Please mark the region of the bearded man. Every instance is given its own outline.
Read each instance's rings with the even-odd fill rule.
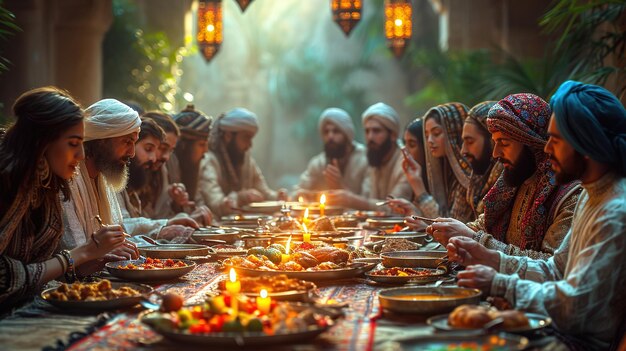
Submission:
[[[400,150],[396,143],[399,133],[399,118],[396,111],[389,105],[380,102],[369,107],[362,115],[362,119],[367,145],[367,150],[366,154],[368,162],[367,174],[362,186],[361,195],[346,189],[329,191],[329,202],[334,205],[363,210],[381,209],[375,203],[390,196],[397,198],[411,199],[412,190],[404,174],[402,167],[403,158]]]
[[[310,193],[335,189],[346,189],[359,195],[367,170],[367,161],[365,147],[354,139],[355,128],[351,117],[345,110],[337,108],[327,108],[320,116],[318,126],[324,145],[324,151],[312,158],[305,172],[301,175],[299,183],[296,188],[296,194],[305,196]]]
[[[152,119],[142,119],[141,129],[135,147],[135,156],[129,161],[129,175],[127,187],[121,192],[117,194],[120,207],[124,220],[124,226],[132,228],[144,228],[140,234],[147,234],[156,238],[170,240],[177,238],[177,242],[185,242],[195,229],[199,227],[198,223],[184,214],[171,219],[152,219],[145,216],[140,198],[139,193],[147,184],[151,168],[157,161],[157,156],[160,145],[165,139],[165,133]]]
[[[466,200],[472,209],[473,213],[473,218],[478,218],[480,214],[484,212],[484,205],[483,198],[495,183],[502,172],[503,166],[498,160],[492,157],[493,143],[487,124],[487,119],[488,113],[491,107],[496,104],[496,101],[485,101],[474,106],[469,112],[463,126],[462,137],[463,142],[461,152],[470,164],[472,169],[470,177],[470,182],[467,191]]]
[[[269,188],[261,171],[249,151],[252,146],[252,141],[258,130],[258,119],[255,114],[245,108],[235,108],[220,116],[213,124],[209,138],[209,145],[210,149],[202,160],[200,167],[200,178],[198,182],[198,191],[195,199],[197,205],[207,205],[212,212],[223,216],[233,212],[232,208],[246,205],[252,202],[277,199],[286,200],[287,196],[286,190],[282,189],[276,191]]]
[[[551,169],[548,156],[543,150],[548,140],[547,128],[551,113],[550,105],[535,94],[511,94],[489,109],[487,123],[494,142],[493,157],[498,159],[504,166],[504,171],[484,198],[484,211],[475,222],[466,224],[451,218],[439,219],[426,229],[440,242],[445,245],[451,237],[462,236],[472,238],[486,247],[512,255],[548,259],[560,245],[571,226],[573,212],[581,189],[579,181],[560,185],[555,184],[554,173]]]

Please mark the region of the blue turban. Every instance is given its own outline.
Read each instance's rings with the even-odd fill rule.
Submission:
[[[562,84],[550,100],[550,104],[554,112],[557,127],[563,137],[576,151],[591,158],[595,161],[611,165],[620,175],[626,175],[626,110],[617,97],[604,88],[599,86],[577,82],[569,80]]]

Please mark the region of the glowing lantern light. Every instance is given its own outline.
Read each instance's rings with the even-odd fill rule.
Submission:
[[[361,18],[362,6],[362,0],[331,0],[332,18],[340,27],[346,36],[348,36],[354,27],[357,25]]]
[[[385,34],[390,49],[396,57],[400,57],[404,52],[409,43],[412,33],[412,6],[410,0],[385,0]]]
[[[218,51],[223,40],[223,29],[221,0],[199,0],[198,7],[197,22],[198,20],[197,42],[201,52],[207,62],[211,60]]]

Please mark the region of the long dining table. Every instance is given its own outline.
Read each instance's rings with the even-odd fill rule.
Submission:
[[[189,350],[218,350],[224,348],[216,345],[182,345],[164,338],[142,323],[138,317],[142,311],[140,307],[98,314],[83,314],[69,313],[50,305],[41,298],[36,298],[33,302],[19,310],[10,317],[0,321],[0,350],[70,350],[74,351],[113,350],[146,350],[155,351],[184,349]],[[317,282],[317,301],[342,305],[342,316],[335,321],[335,325],[315,339],[287,345],[282,344],[268,346],[273,350],[414,350],[422,349],[423,340],[446,338],[445,334],[438,333],[430,326],[426,324],[424,316],[396,315],[381,311],[377,294],[380,290],[391,287],[368,281],[361,276],[348,279]],[[174,281],[154,285],[155,290],[162,293],[174,292],[184,297],[186,304],[200,303],[208,294],[215,293],[218,283],[224,273],[218,262],[200,263],[193,271]],[[529,349],[551,349],[562,344],[546,330],[530,340]],[[251,349],[245,346],[240,349]]]

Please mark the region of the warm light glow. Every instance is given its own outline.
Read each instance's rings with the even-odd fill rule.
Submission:
[[[235,282],[237,277],[236,276],[236,272],[233,267],[232,269],[231,267],[229,275],[230,279],[231,282]]]
[[[362,0],[331,0],[331,8],[333,21],[338,24],[346,36],[349,35],[353,28],[357,25],[361,18],[363,2]]]
[[[268,293],[266,289],[262,289],[260,292],[260,296],[256,298],[257,308],[260,313],[264,314],[268,314],[270,310],[271,304],[271,300],[268,296]]]
[[[388,41],[388,45],[396,57],[401,56],[409,42],[412,35],[412,6],[410,0],[385,0],[385,35]]]
[[[326,202],[326,198],[325,194],[322,194],[319,201],[321,205],[325,204]]]
[[[303,216],[303,219],[306,225],[306,221],[308,218],[309,214],[309,210],[310,209],[306,208]]]
[[[307,224],[303,224],[303,232],[304,230],[303,237],[303,241],[306,242],[310,242],[311,235],[308,231],[306,225]]]
[[[269,297],[268,296],[268,293],[266,289],[262,289],[260,292],[260,297],[265,298]]]
[[[290,253],[290,245],[292,237],[290,235],[289,237],[286,244],[286,255],[289,255]]]
[[[207,61],[212,59],[219,49],[223,39],[222,5],[220,0],[201,0],[198,2],[197,23],[198,32],[197,30],[196,38],[200,51]]]
[[[301,203],[305,202],[304,201],[304,200],[303,196],[299,196],[298,198],[298,202]]]
[[[206,29],[207,31],[212,32],[215,30],[215,26],[212,24],[211,24],[207,26]]]

